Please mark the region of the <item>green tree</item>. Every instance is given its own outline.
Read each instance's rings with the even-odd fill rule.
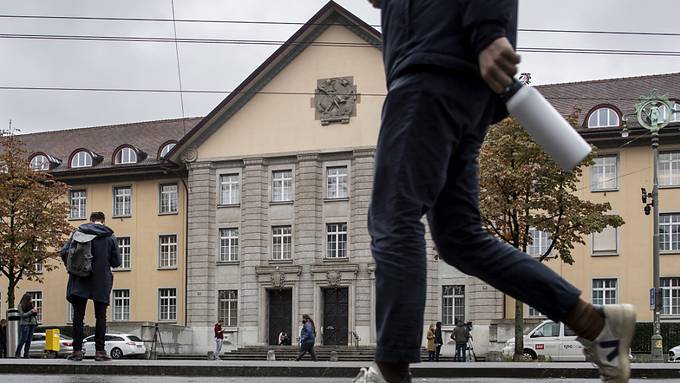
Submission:
[[[0,270],[7,279],[7,299],[8,307],[14,307],[15,303],[14,291],[18,283],[23,280],[43,282],[43,274],[35,268],[42,266],[43,270],[48,272],[56,268],[56,264],[48,260],[58,258],[59,248],[71,230],[67,217],[69,207],[64,198],[68,188],[64,183],[56,181],[46,172],[32,170],[29,165],[25,149],[18,136],[10,133],[0,133]]]
[[[547,233],[552,241],[543,254],[537,255],[540,262],[555,258],[569,264],[575,263],[572,254],[575,244],[585,244],[585,239],[588,235],[601,231],[608,226],[619,227],[625,223],[620,216],[608,213],[611,208],[610,203],[594,203],[580,198],[576,195],[578,182],[583,174],[583,169],[593,164],[593,153],[571,172],[562,171],[514,119],[508,118],[490,128],[480,154],[480,209],[484,225],[488,231],[515,247],[525,252],[532,243],[531,228]],[[514,360],[523,359],[523,302],[515,301],[515,347]],[[575,123],[575,116],[571,116],[571,123]]]

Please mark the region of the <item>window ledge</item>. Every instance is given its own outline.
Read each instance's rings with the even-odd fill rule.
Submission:
[[[591,192],[594,193],[601,193],[614,192],[618,192],[619,190],[618,186],[617,188],[603,189],[592,189],[591,187]]]
[[[660,251],[660,255],[667,255],[671,256],[676,255],[680,255],[680,250],[673,250],[669,251]]]
[[[130,272],[132,271],[131,268],[111,268],[112,272]]]
[[[279,260],[270,259],[269,262],[269,264],[291,264],[293,263],[293,259],[289,259]]]
[[[240,207],[240,203],[236,203],[234,204],[219,204],[218,203],[217,208],[236,208]]]
[[[178,270],[178,267],[174,266],[176,267],[158,267],[157,270],[161,271],[174,270]]]
[[[680,185],[659,185],[659,189],[676,189],[680,188]]]
[[[84,221],[88,219],[86,217],[78,218],[70,218],[69,216],[68,221]]]
[[[337,198],[329,198],[327,197],[322,201],[327,202],[347,202],[351,199],[349,197]]]
[[[591,253],[591,256],[594,257],[610,257],[617,256],[621,255],[617,252],[597,252],[595,253]]]
[[[292,200],[288,201],[270,201],[270,206],[285,205],[293,205],[294,203],[294,201]]]
[[[226,332],[238,332],[238,327],[227,327],[223,328],[223,331]]]
[[[346,257],[342,257],[332,258],[324,257],[322,261],[325,263],[347,263],[349,262],[349,258],[348,256]]]
[[[169,324],[176,324],[177,322],[177,320],[160,320],[159,318],[158,322],[160,323]]]
[[[177,211],[173,212],[159,212],[158,215],[161,216],[168,216],[179,215],[179,212]]]
[[[216,265],[220,266],[235,265],[239,265],[240,263],[240,261],[238,260],[234,261],[218,261],[217,260]]]
[[[131,215],[115,215],[113,216],[112,217],[112,218],[117,219],[131,218],[133,216]]]

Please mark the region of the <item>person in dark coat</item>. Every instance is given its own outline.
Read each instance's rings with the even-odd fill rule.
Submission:
[[[314,351],[314,347],[316,335],[316,331],[314,323],[312,319],[307,314],[303,315],[301,334],[300,332],[300,350],[299,354],[295,360],[300,361],[305,354],[309,353],[314,361],[318,361],[316,355]]]
[[[632,339],[635,311],[631,305],[606,306],[602,311],[580,298],[580,291],[556,273],[530,256],[490,235],[483,227],[479,209],[479,153],[489,125],[508,116],[501,96],[512,84],[520,59],[516,52],[518,0],[368,0],[381,9],[383,55],[388,93],[384,102],[374,164],[374,180],[368,215],[368,226],[375,265],[377,347],[374,364],[359,371],[354,383],[411,382],[409,365],[420,361],[426,293],[426,245],[422,215],[427,215],[430,231],[441,259],[465,273],[477,277],[501,291],[534,307],[555,321],[564,322],[584,340],[585,347],[593,351],[601,374],[616,381],[628,381],[628,360],[620,352],[614,360],[607,360],[607,344],[620,341],[627,345]]]
[[[435,325],[435,344],[436,348],[435,355],[435,361],[439,361],[440,360],[440,356],[441,350],[443,344],[442,333],[442,324],[439,320]]]
[[[106,315],[113,283],[113,275],[110,268],[121,266],[121,257],[117,239],[114,235],[113,230],[105,225],[105,215],[101,212],[93,212],[90,217],[91,222],[80,226],[77,230],[82,233],[97,236],[91,241],[92,265],[92,274],[87,277],[80,277],[69,274],[66,297],[73,306],[73,353],[69,356],[70,360],[78,361],[83,359],[82,347],[84,319],[87,301],[91,299],[94,303],[96,323],[95,336],[95,361],[106,361],[110,360],[105,351]],[[61,250],[62,261],[66,264],[72,239],[68,239]]]
[[[456,325],[451,335],[451,340],[455,341],[455,350],[454,361],[465,362],[466,360],[466,352],[468,341],[470,340],[471,336],[469,329],[462,320],[457,320]]]
[[[0,319],[0,358],[4,358],[6,357],[7,339],[7,323],[6,319]]]

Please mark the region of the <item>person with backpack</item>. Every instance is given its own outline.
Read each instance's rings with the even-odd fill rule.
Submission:
[[[80,226],[71,236],[61,249],[61,257],[69,274],[66,296],[68,301],[73,305],[73,352],[67,359],[80,362],[83,358],[82,346],[83,340],[83,324],[88,300],[92,300],[94,304],[96,321],[95,338],[95,361],[108,361],[112,359],[105,352],[106,314],[113,285],[113,275],[110,268],[120,266],[121,258],[118,242],[112,229],[105,225],[105,215],[101,212],[93,212],[90,217],[91,222]]]
[[[20,336],[19,343],[15,352],[15,358],[21,358],[22,347],[24,351],[23,358],[29,358],[30,347],[34,331],[37,324],[38,309],[34,307],[30,293],[25,293],[22,297],[18,306],[18,313],[20,317],[20,330],[19,334]]]

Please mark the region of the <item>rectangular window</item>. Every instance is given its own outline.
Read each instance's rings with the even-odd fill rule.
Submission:
[[[291,226],[274,226],[272,229],[272,260],[284,260],[292,258],[292,230]]]
[[[292,170],[284,170],[280,171],[272,171],[272,202],[285,202],[293,200],[292,189]]]
[[[658,180],[660,186],[680,186],[680,152],[668,152],[659,154],[659,158],[658,162],[659,168]]]
[[[612,190],[618,188],[617,159],[617,155],[612,155],[608,156],[603,156],[595,158],[594,163],[591,168],[591,190],[595,191],[604,190]]]
[[[43,315],[42,317],[43,307],[43,295],[41,291],[35,291],[33,292],[28,292],[28,293],[31,297],[33,304],[34,308],[38,309],[37,310],[37,315],[36,319],[38,323],[42,323]]]
[[[131,270],[131,241],[130,237],[118,237],[118,244],[121,256],[121,265],[114,270]]]
[[[219,306],[219,313],[218,317],[222,320],[225,327],[236,327],[238,324],[238,290],[220,290],[218,295],[219,297],[218,308]]]
[[[544,255],[552,243],[551,239],[548,233],[534,228],[529,228],[529,235],[532,239],[532,243],[527,246],[527,254],[528,254],[534,257],[540,257]]]
[[[327,224],[327,245],[326,258],[342,258],[347,257],[347,223],[335,223],[333,224]]]
[[[618,228],[608,226],[600,232],[592,234],[592,255],[618,255]]]
[[[442,323],[445,325],[454,325],[457,320],[464,320],[465,312],[465,285],[446,285],[442,287]]]
[[[116,187],[113,189],[114,203],[113,216],[131,216],[131,195],[132,187]]]
[[[680,214],[660,214],[659,221],[659,234],[660,238],[659,242],[660,250],[668,252],[675,251],[675,252],[680,251]]]
[[[176,288],[162,288],[158,290],[159,292],[159,321],[176,321],[177,317],[177,305]]]
[[[680,315],[680,277],[670,277],[668,278],[661,278],[661,287],[663,295],[663,308],[662,315]]]
[[[239,232],[237,228],[228,228],[226,229],[220,229],[220,252],[219,261],[222,262],[239,261]]]
[[[592,284],[592,303],[596,305],[601,305],[616,304],[618,300],[617,297],[617,279],[593,279]]]
[[[159,212],[162,214],[169,214],[178,212],[178,184],[164,184],[160,185],[159,194],[159,203],[160,201]]]
[[[348,185],[347,166],[342,166],[340,167],[327,167],[327,198],[332,199],[338,199],[347,198],[348,194]]]
[[[224,205],[235,204],[240,204],[240,179],[239,174],[226,174],[220,176],[220,204]]]
[[[34,264],[34,272],[37,274],[42,274],[44,270],[43,262],[41,261]]]
[[[527,315],[529,317],[542,317],[543,315],[543,314],[533,307],[529,306],[528,308]]]
[[[86,215],[87,199],[85,190],[72,190],[69,195],[70,197],[70,206],[69,219],[87,219]]]
[[[126,289],[113,289],[113,321],[130,321],[130,290]]]
[[[159,268],[177,268],[177,251],[178,247],[177,242],[177,235],[159,235]]]

